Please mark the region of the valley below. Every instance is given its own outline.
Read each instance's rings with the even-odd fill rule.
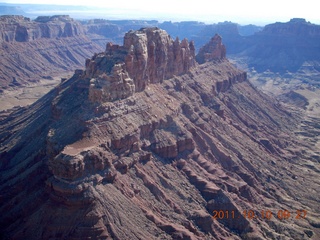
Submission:
[[[73,73],[65,73],[60,76],[56,77],[50,77],[50,80],[46,79],[41,79],[36,83],[29,83],[28,85],[16,88],[4,90],[4,91],[0,93],[0,111],[10,110],[11,108],[18,107],[25,107],[32,104],[39,99],[44,95],[61,83],[61,79],[67,79],[71,77]]]

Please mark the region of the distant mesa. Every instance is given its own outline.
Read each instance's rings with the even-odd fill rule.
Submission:
[[[248,67],[254,67],[257,72],[263,72],[268,69],[273,72],[284,74],[288,71],[291,72],[297,72],[306,62],[313,63],[313,65],[317,67],[320,61],[320,25],[313,24],[302,18],[292,18],[289,22],[283,23],[278,22],[272,24],[266,25],[262,31],[258,32],[252,36],[247,37],[238,42],[237,50],[232,53],[247,58]]]
[[[18,16],[13,15],[11,16],[0,16],[0,29],[2,33],[0,37],[0,41],[11,42],[17,41],[18,42],[27,42],[42,38],[70,37],[79,35],[84,34],[84,30],[81,24],[71,18],[67,15],[58,15],[50,17],[46,16],[38,17],[33,21],[29,18]]]
[[[316,36],[320,37],[320,26],[306,21],[304,18],[292,18],[289,22],[281,23],[283,22],[278,22],[267,25],[264,28],[259,34],[264,34],[281,35],[284,37],[291,35],[293,38],[301,36],[308,37]]]
[[[293,18],[289,20],[291,21],[289,22],[294,23],[306,23],[306,20],[303,18]]]
[[[0,39],[2,55],[0,63],[0,88],[5,88],[16,87],[18,83],[21,86],[29,82],[35,82],[42,78],[43,75],[56,75],[70,71],[83,66],[85,59],[91,56],[95,52],[99,52],[104,49],[94,42],[87,36],[85,27],[79,22],[71,18],[67,15],[45,16],[39,17],[34,20],[18,15],[6,15],[0,17],[0,30],[1,32]],[[16,79],[15,83],[12,79]]]
[[[55,15],[53,16],[41,16],[37,17],[34,21],[37,22],[48,23],[46,22],[54,21],[71,22],[75,21],[68,15]]]

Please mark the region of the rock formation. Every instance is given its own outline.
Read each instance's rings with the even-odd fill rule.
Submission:
[[[211,61],[214,60],[220,60],[226,57],[226,49],[224,45],[222,43],[222,37],[217,34],[210,40],[211,41],[201,48],[200,49],[196,59],[201,64],[205,62]]]
[[[82,35],[84,34],[84,30],[82,26],[79,22],[75,21],[67,15],[58,15],[60,16],[44,17],[39,17],[32,21],[28,18],[21,16],[2,16],[0,20],[0,30],[2,33],[0,40],[0,42],[28,42],[33,41],[37,39],[44,38],[51,38],[72,37]]]
[[[173,41],[163,30],[152,28],[127,33],[123,46],[108,44],[106,51],[87,60],[85,72],[78,70],[72,78],[65,81],[28,108],[19,108],[0,123],[0,212],[1,236],[6,239],[229,239],[263,239],[267,238],[306,239],[319,237],[318,179],[319,175],[318,166],[311,153],[292,133],[299,122],[299,117],[252,87],[246,79],[246,74],[236,68],[225,58],[200,64],[194,62],[192,43]],[[287,209],[294,215],[297,210],[306,209],[308,218],[279,220],[276,213],[282,209]],[[214,211],[229,211],[229,217],[214,218]],[[274,216],[267,220],[260,213],[270,210]],[[251,209],[257,217],[253,219],[247,213]],[[214,57],[217,49],[211,47]]]
[[[138,31],[131,31],[126,34],[124,38],[124,46],[108,44],[105,52],[94,56],[91,60],[87,60],[85,76],[92,79],[89,90],[89,97],[91,101],[115,100],[125,98],[132,95],[134,92],[144,90],[149,83],[158,83],[175,75],[180,75],[188,72],[191,68],[195,66],[195,51],[193,42],[189,42],[185,39],[180,42],[178,37],[174,42],[165,31],[157,28],[145,28]]]

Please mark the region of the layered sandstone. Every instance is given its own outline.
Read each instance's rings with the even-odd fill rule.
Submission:
[[[0,42],[28,42],[33,41],[37,39],[44,38],[59,38],[79,36],[84,34],[84,30],[81,24],[71,18],[67,15],[56,15],[58,16],[44,17],[39,17],[32,21],[31,19],[21,16],[2,16],[0,19],[0,30],[2,33],[0,40]]]
[[[65,81],[30,107],[15,111],[0,124],[0,158],[0,212],[1,235],[10,239],[202,239],[260,239],[269,238],[298,239],[318,238],[319,217],[317,184],[319,177],[318,164],[309,149],[292,134],[299,121],[297,115],[256,90],[246,79],[246,74],[236,68],[224,58],[191,67],[187,72],[164,79],[162,72],[152,74],[140,73],[127,67],[128,45],[118,46],[109,44],[106,51],[87,61],[86,71],[77,71],[73,77]],[[145,51],[150,57],[148,45],[143,45],[149,34],[159,40],[168,39],[158,28],[128,33],[130,46],[134,66],[159,66],[165,69],[184,69],[183,61],[175,68],[166,67],[161,60],[166,49],[160,40],[149,46],[159,48],[155,62],[143,61]],[[294,214],[297,209],[308,209],[308,218],[279,220],[276,216],[279,209],[287,209]],[[135,90],[121,97],[121,89],[114,87],[128,78],[133,79],[127,82]],[[212,219],[215,210],[233,212],[235,217]],[[102,97],[92,98],[92,87],[99,89],[93,79],[100,80]],[[273,218],[267,220],[258,215],[263,211],[272,210]],[[252,220],[242,212],[253,210],[258,217]],[[308,171],[308,177],[303,176]]]
[[[196,65],[195,58],[195,51],[193,42],[189,42],[185,39],[180,42],[178,38],[174,40],[163,30],[156,28],[145,28],[138,31],[130,31],[125,35],[123,46],[108,44],[105,52],[94,56],[94,57],[86,62],[86,67],[85,78],[91,78],[91,83],[89,91],[90,100],[94,101],[115,100],[127,97],[136,92],[144,90],[147,85],[151,83],[159,83],[168,78],[186,73]]]

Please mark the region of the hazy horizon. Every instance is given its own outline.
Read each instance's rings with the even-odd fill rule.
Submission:
[[[206,0],[197,0],[195,5],[194,1],[182,0],[173,1],[163,0],[160,5],[159,2],[143,0],[127,1],[119,3],[115,1],[106,3],[95,0],[90,1],[76,0],[48,0],[45,3],[39,0],[8,0],[1,3],[16,4],[27,4],[58,5],[84,6],[88,9],[74,11],[62,10],[53,12],[49,10],[28,11],[28,13],[43,15],[60,14],[67,14],[75,18],[81,16],[85,18],[103,18],[112,20],[121,19],[153,20],[164,21],[199,21],[207,23],[215,23],[219,22],[230,21],[242,24],[249,24],[264,25],[275,22],[286,22],[293,18],[305,18],[306,20],[316,24],[320,24],[320,19],[318,16],[315,0],[305,1],[303,3],[295,2],[270,0],[266,2],[261,2],[248,0],[238,1],[227,0],[216,2],[211,2],[209,6]]]

